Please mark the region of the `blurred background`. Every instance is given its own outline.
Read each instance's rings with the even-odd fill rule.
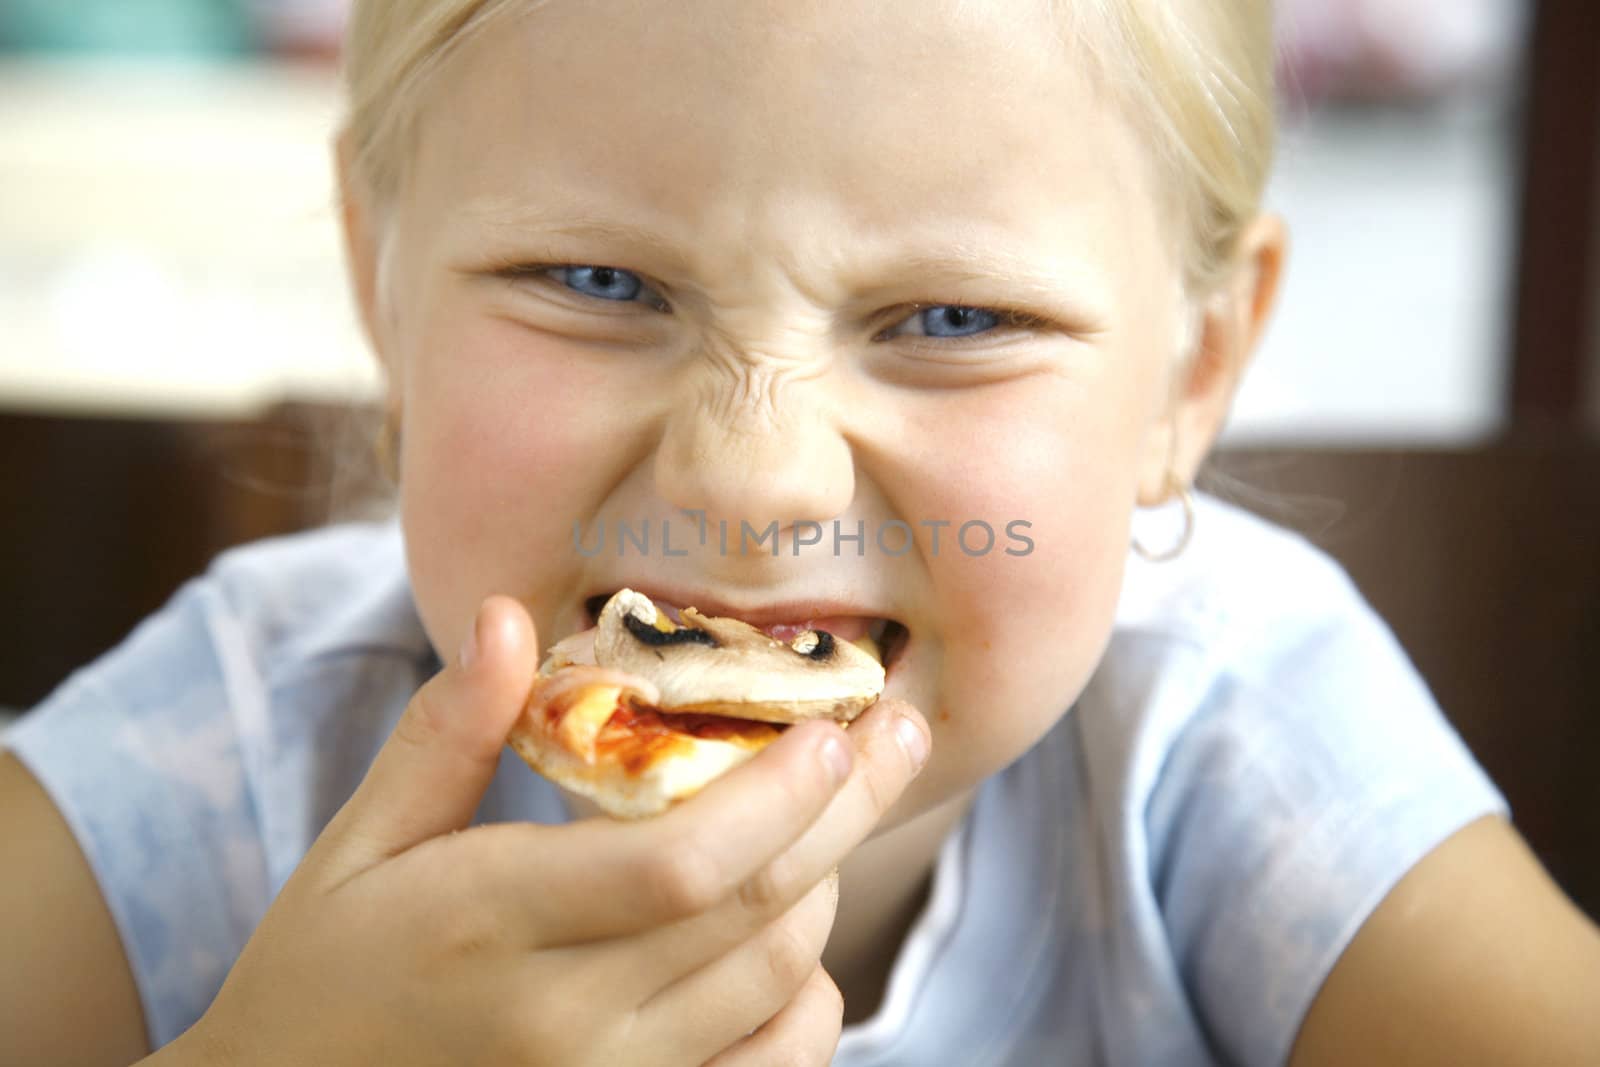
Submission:
[[[324,400],[371,396],[377,382],[352,324],[337,257],[327,147],[337,109],[335,63],[345,0],[0,0],[0,336],[0,403],[71,412],[248,413],[283,398]],[[1230,441],[1455,442],[1480,438],[1502,427],[1516,260],[1520,93],[1530,23],[1527,0],[1280,0],[1284,139],[1270,201],[1292,221],[1296,251],[1274,332],[1238,403]]]
[[[1210,487],[1303,532],[1338,557],[1395,629],[1468,742],[1510,796],[1518,824],[1562,882],[1592,914],[1600,912],[1600,203],[1600,29],[1592,0],[1279,0],[1282,145],[1268,203],[1288,217],[1295,244],[1280,310],[1240,397]],[[361,414],[380,388],[347,299],[333,209],[329,142],[337,113],[337,54],[344,0],[0,0],[0,605],[0,709],[24,710],[131,627],[226,545],[325,521],[372,486]]]

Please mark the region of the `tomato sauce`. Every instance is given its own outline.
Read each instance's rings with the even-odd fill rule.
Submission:
[[[622,700],[596,739],[596,757],[616,759],[631,774],[641,773],[674,749],[682,747],[687,737],[709,740],[766,742],[775,738],[779,731],[771,724],[704,714],[663,712],[658,709],[638,707]]]

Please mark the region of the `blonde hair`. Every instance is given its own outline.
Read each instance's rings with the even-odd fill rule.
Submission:
[[[1243,230],[1257,216],[1273,159],[1276,137],[1272,0],[1050,0],[1064,27],[1138,130],[1146,136],[1179,226],[1184,285],[1191,295],[1207,294],[1225,279]]]
[[[544,0],[353,0],[342,58],[347,109],[342,134],[348,145],[355,180],[381,204],[391,199],[400,187],[428,82],[465,41],[511,9],[530,10]]]
[[[1192,298],[1208,292],[1223,282],[1241,233],[1258,212],[1273,153],[1275,133],[1271,0],[1046,0],[1067,41],[1123,107],[1148,142],[1176,224],[1184,288]],[[525,11],[546,0],[354,0],[344,59],[348,107],[345,129],[355,179],[382,206],[399,190],[428,81],[462,42],[508,12]]]

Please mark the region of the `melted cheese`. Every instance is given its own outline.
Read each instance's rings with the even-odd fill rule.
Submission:
[[[651,792],[666,801],[686,797],[726,771],[750,758],[780,735],[780,729],[768,724],[704,715],[661,712],[623,707],[604,728],[596,742],[597,763],[616,765],[635,787]]]
[[[577,700],[565,711],[556,727],[559,736],[570,751],[581,756],[587,763],[593,763],[596,750],[596,741],[601,731],[617,710],[622,689],[617,686],[591,686],[581,691]]]

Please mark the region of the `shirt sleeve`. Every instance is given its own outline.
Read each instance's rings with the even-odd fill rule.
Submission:
[[[1254,673],[1221,675],[1209,686],[1201,707],[1174,742],[1146,808],[1153,887],[1181,975],[1210,1038],[1226,1062],[1263,1067],[1285,1063],[1304,1016],[1330,970],[1363,923],[1403,875],[1454,832],[1486,814],[1507,814],[1507,803],[1453,730],[1384,624],[1362,604],[1356,615],[1295,636],[1292,647],[1278,648]]]
[[[266,881],[261,839],[228,690],[212,639],[210,621],[222,603],[203,579],[187,586],[110,653],[76,674],[0,738],[40,782],[66,820],[88,860],[118,930],[139,991],[152,1048],[162,1047],[184,1031],[206,1010],[265,907]]]

